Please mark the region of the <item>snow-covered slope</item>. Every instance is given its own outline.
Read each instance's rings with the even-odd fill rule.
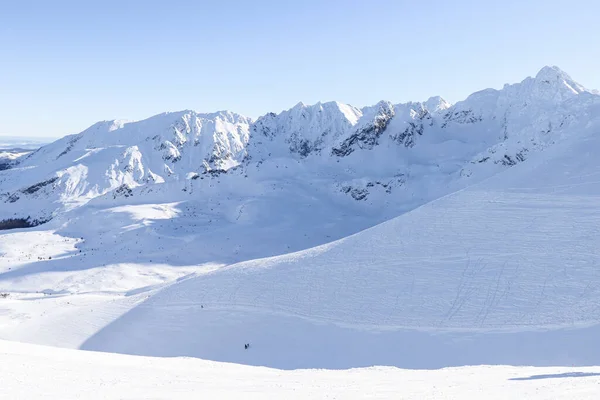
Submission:
[[[168,355],[195,355],[203,358],[286,368],[313,367],[342,368],[375,364],[423,368],[489,363],[536,365],[592,365],[600,361],[600,353],[592,343],[600,332],[600,275],[596,263],[600,259],[598,230],[600,210],[598,180],[600,165],[594,151],[600,148],[600,138],[597,134],[574,137],[489,180],[432,202],[385,223],[343,239],[298,253],[246,262],[208,272],[163,289],[85,342],[84,348],[139,354]],[[239,343],[252,342],[253,352],[238,352]],[[600,123],[589,128],[600,133]]]
[[[138,357],[67,350],[0,341],[0,351],[3,361],[0,365],[0,371],[4,379],[1,391],[4,397],[12,399],[52,398],[69,399],[75,398],[96,399],[174,399],[282,399],[389,399],[393,398],[428,399],[448,398],[453,399],[504,399],[511,398],[544,399],[595,399],[600,381],[598,370],[594,368],[546,368],[487,366],[445,369],[432,371],[414,371],[380,367],[339,371],[309,370],[287,371],[219,363],[187,358],[160,358]]]
[[[227,169],[237,165],[245,153],[245,147],[248,139],[249,119],[229,112],[222,112],[211,114],[199,114],[189,110],[177,113],[166,113],[135,123],[116,121],[99,122],[78,135],[67,136],[20,159],[17,167],[0,176],[0,192],[4,192],[2,213],[8,217],[34,218],[48,220],[58,212],[83,204],[93,198],[112,192],[117,194],[128,193],[130,189],[141,185],[162,183],[168,180],[184,179],[189,172],[211,169]]]

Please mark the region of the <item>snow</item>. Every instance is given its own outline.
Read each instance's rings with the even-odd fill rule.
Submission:
[[[351,390],[352,372],[369,381],[390,380],[379,388],[422,398],[452,391],[447,384],[441,393],[423,381],[455,382],[457,398],[486,388],[486,397],[556,390],[555,379],[509,381],[509,377],[561,374],[556,380],[570,384],[594,378],[577,375],[592,369],[535,369],[526,366],[593,366],[599,364],[600,276],[597,270],[600,163],[595,156],[600,145],[600,98],[555,67],[545,67],[536,76],[497,90],[487,88],[452,106],[438,96],[421,103],[392,104],[386,101],[360,109],[337,102],[298,105],[279,114],[268,114],[255,121],[228,111],[207,114],[188,111],[161,114],[140,122],[105,121],[29,153],[0,158],[0,219],[49,220],[36,228],[0,230],[0,339],[70,348],[149,356],[192,356],[206,360],[136,358],[24,346],[16,357],[45,357],[48,369],[63,356],[97,369],[95,362],[142,363],[151,369],[163,363],[171,370],[194,374],[222,368],[256,377],[255,393],[271,393],[270,379],[287,379],[301,397],[325,393],[307,382],[341,380],[333,395],[376,393],[379,386]],[[346,371],[376,365],[415,369],[447,368],[439,371],[411,371],[380,367]],[[142,383],[172,389],[168,381],[148,379]],[[488,364],[518,365],[523,367],[464,367]],[[106,366],[107,381],[117,379]],[[396,384],[415,378],[415,386]],[[301,368],[338,370],[282,371]],[[197,384],[198,375],[190,375],[190,385]]]
[[[346,368],[373,365],[392,365],[408,368],[436,368],[470,364],[555,365],[596,365],[600,357],[594,342],[599,332],[600,276],[595,264],[600,257],[598,235],[599,219],[597,179],[600,167],[592,149],[600,147],[600,140],[595,134],[558,145],[493,178],[425,205],[385,223],[340,240],[300,252],[235,264],[187,279],[164,288],[86,341],[82,348],[137,354],[195,356],[207,359],[281,368]],[[235,351],[239,343],[251,342],[256,350],[249,355]]]
[[[563,85],[574,94],[580,94],[588,91],[585,87],[574,81],[566,72],[562,71],[559,67],[555,66],[546,66],[539,71],[535,78],[537,80],[546,83],[550,84],[554,81],[558,82],[559,85]]]
[[[440,96],[433,96],[428,99],[424,104],[424,105],[426,109],[431,111],[432,112],[440,112],[446,110],[452,106],[452,105]]]
[[[337,102],[298,105],[279,114],[269,113],[255,121],[232,112],[200,113],[189,110],[162,114],[140,121],[101,121],[79,134],[65,137],[28,155],[10,159],[11,172],[0,172],[0,219],[15,218],[47,220],[100,197],[136,196],[137,190],[155,190],[156,184],[169,182],[173,191],[163,202],[183,200],[187,194],[219,190],[235,184],[243,186],[247,192],[267,184],[286,185],[291,178],[328,187],[328,196],[334,200],[362,201],[359,212],[372,215],[371,226],[424,203],[487,178],[580,131],[589,132],[598,121],[600,96],[588,91],[556,67],[545,67],[536,76],[498,90],[486,89],[452,106],[440,97],[432,97],[424,103],[393,104],[385,101],[361,109]]]
[[[194,399],[198,398],[231,399],[268,399],[272,398],[303,399],[372,399],[395,398],[436,399],[442,398],[479,399],[525,398],[530,399],[596,399],[600,376],[597,368],[550,368],[483,366],[423,371],[380,367],[334,371],[320,370],[302,370],[288,371],[213,362],[187,358],[152,358],[77,351],[0,341],[0,351],[3,361],[0,365],[0,372],[4,378],[1,391],[4,396],[14,399],[47,398],[72,399],[76,398],[95,399],[115,398],[126,399],[152,398],[157,399]]]

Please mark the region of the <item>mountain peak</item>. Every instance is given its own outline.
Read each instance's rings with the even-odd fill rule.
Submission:
[[[542,68],[536,75],[536,79],[544,79],[562,77],[560,78],[571,80],[571,77],[557,66],[549,66],[547,65]]]
[[[301,102],[298,102],[295,106],[291,108],[291,110],[300,109],[306,108],[307,106],[304,102],[300,101]]]
[[[580,84],[576,82],[565,72],[556,66],[544,66],[538,73],[535,78],[535,80],[543,84],[558,85],[561,87],[564,87],[574,94],[579,94],[583,92],[587,92],[588,90]]]
[[[428,99],[424,104],[427,109],[433,112],[442,111],[447,109],[451,107],[452,105],[443,98],[440,96],[433,96]]]

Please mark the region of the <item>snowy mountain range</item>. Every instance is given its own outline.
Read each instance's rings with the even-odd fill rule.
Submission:
[[[465,100],[451,105],[438,96],[423,102],[395,104],[384,101],[361,109],[337,102],[319,103],[309,106],[301,103],[279,114],[270,113],[255,120],[227,111],[208,114],[186,111],[161,114],[139,122],[113,121],[99,122],[81,133],[65,137],[30,154],[2,164],[11,171],[0,173],[0,220],[15,218],[45,221],[98,197],[117,198],[141,195],[159,184],[169,182],[169,196],[176,199],[205,192],[207,186],[229,182],[239,185],[239,176],[251,185],[257,182],[294,180],[301,176],[303,181],[317,181],[328,188],[328,196],[343,202],[345,197],[376,209],[390,211],[384,217],[392,216],[444,194],[473,183],[525,160],[532,154],[580,131],[590,129],[600,117],[600,96],[578,84],[557,67],[544,67],[536,76],[498,90],[488,89],[473,94]]]
[[[363,109],[335,102],[296,106],[279,114],[268,114],[255,120],[229,112],[202,114],[191,111],[161,114],[139,122],[111,121],[98,123],[78,135],[68,136],[31,152],[6,152],[0,174],[0,262],[0,338],[73,348],[157,356],[196,356],[204,359],[283,368],[346,368],[376,365],[428,368],[478,364],[559,365],[596,365],[600,357],[594,342],[600,330],[599,203],[600,95],[577,83],[557,67],[544,67],[537,75],[498,90],[484,89],[453,105],[436,96],[422,103],[393,104],[383,101]]]

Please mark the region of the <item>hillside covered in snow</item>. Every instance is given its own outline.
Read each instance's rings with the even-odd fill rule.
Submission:
[[[195,399],[199,397],[215,399],[330,399],[398,398],[433,399],[442,397],[459,399],[480,398],[484,393],[486,399],[524,398],[531,399],[596,399],[600,375],[595,368],[535,368],[531,367],[479,366],[426,371],[404,370],[387,367],[377,367],[339,371],[313,370],[284,371],[186,358],[151,358],[68,350],[19,343],[0,341],[0,353],[4,361],[0,366],[0,370],[5,380],[1,391],[7,398],[29,398],[141,399]],[[22,383],[25,375],[28,384]]]
[[[255,120],[227,111],[205,114],[189,111],[161,114],[139,122],[106,121],[26,154],[12,156],[0,174],[0,338],[74,348],[156,356],[195,356],[210,360],[283,368],[344,368],[387,365],[409,368],[434,368],[474,364],[591,365],[600,363],[600,355],[593,343],[598,334],[600,290],[598,218],[600,162],[594,155],[600,144],[600,96],[577,83],[558,67],[544,67],[537,75],[498,90],[484,89],[453,105],[436,96],[424,102],[394,104],[384,101],[362,109],[336,102],[297,105],[283,113],[265,115]]]

